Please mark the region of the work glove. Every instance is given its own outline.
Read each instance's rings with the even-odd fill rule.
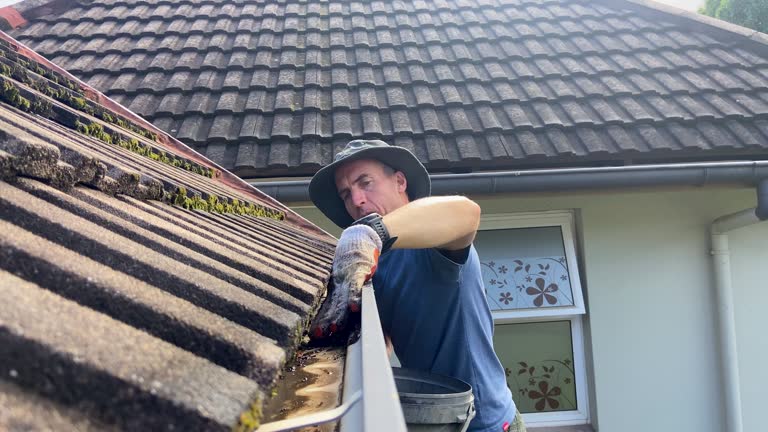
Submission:
[[[374,229],[366,225],[353,225],[342,232],[335,251],[332,274],[334,286],[316,316],[313,325],[312,332],[313,338],[320,339],[341,331],[346,327],[350,312],[359,312],[361,308],[361,295],[363,285],[371,279],[376,270],[379,256],[382,245],[381,239]]]

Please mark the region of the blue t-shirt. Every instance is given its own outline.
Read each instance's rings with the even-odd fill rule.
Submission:
[[[376,299],[383,329],[391,337],[394,349],[403,367],[452,376],[472,385],[477,413],[468,430],[476,432],[500,432],[504,422],[514,422],[515,406],[507,386],[504,370],[493,349],[493,320],[486,300],[478,256],[475,247],[470,246],[464,263],[454,262],[435,249],[394,249],[381,257],[373,281]]]

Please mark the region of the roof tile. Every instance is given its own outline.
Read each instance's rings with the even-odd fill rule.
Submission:
[[[628,114],[632,120],[637,122],[657,120],[651,109],[643,104],[639,103],[639,101],[627,96],[617,97],[616,101],[620,107],[622,107]]]

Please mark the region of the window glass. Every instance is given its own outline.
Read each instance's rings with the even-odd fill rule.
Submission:
[[[574,298],[563,239],[561,226],[478,231],[475,243],[481,262],[482,274],[485,285],[488,302],[491,310],[509,310],[549,308],[574,306]]]
[[[495,324],[494,343],[496,352],[506,372],[508,384],[520,413],[534,413],[577,410],[576,387],[574,369],[571,321],[565,321],[503,324]]]

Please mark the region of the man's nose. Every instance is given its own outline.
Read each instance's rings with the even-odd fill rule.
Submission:
[[[355,206],[359,207],[366,203],[366,199],[364,191],[362,191],[358,189],[353,189],[351,193],[352,193],[352,201]]]

